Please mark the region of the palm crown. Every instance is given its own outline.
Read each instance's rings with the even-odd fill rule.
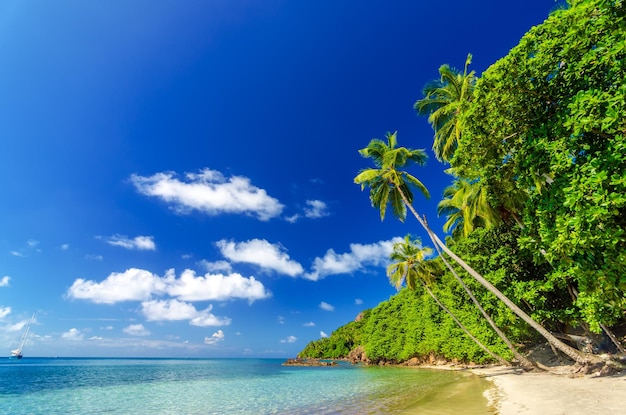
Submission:
[[[441,273],[440,269],[436,267],[432,261],[428,261],[425,259],[433,253],[432,249],[427,247],[423,247],[419,238],[411,239],[411,235],[406,235],[403,241],[394,244],[390,259],[392,262],[387,268],[387,275],[394,286],[398,289],[405,281],[408,288],[414,290],[417,282],[421,280],[423,283],[430,284],[436,275]]]
[[[465,236],[469,235],[477,225],[489,228],[494,226],[499,223],[499,218],[497,214],[491,206],[488,198],[486,188],[477,181],[471,181],[464,179],[455,179],[452,185],[448,187],[444,190],[444,198],[438,205],[438,215],[446,215],[447,220],[444,226],[444,232],[452,231],[453,236],[457,236],[461,235]]]
[[[475,71],[467,72],[468,65],[471,63],[472,55],[468,53],[463,73],[446,64],[439,67],[440,79],[427,84],[423,90],[424,98],[419,100],[415,103],[414,108],[419,115],[428,115],[428,120],[435,132],[435,139],[433,145],[433,150],[438,160],[445,161],[450,161],[457,147],[461,134],[461,122],[460,115],[470,98],[476,81]]]
[[[413,201],[413,194],[409,185],[416,187],[425,197],[430,198],[429,192],[420,180],[404,171],[397,170],[412,161],[421,166],[425,164],[427,156],[423,149],[408,149],[404,147],[397,147],[397,132],[386,134],[387,142],[375,138],[371,140],[367,147],[358,151],[363,157],[371,158],[376,168],[362,169],[353,181],[364,189],[367,185],[370,189],[370,200],[373,207],[379,209],[382,220],[385,216],[387,205],[391,204],[395,216],[403,222],[406,216],[406,206],[403,199],[403,195],[410,205]]]

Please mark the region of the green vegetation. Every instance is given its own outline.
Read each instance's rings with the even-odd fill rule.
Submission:
[[[493,360],[490,356],[468,337],[464,333],[447,314],[442,312],[435,302],[418,286],[416,290],[403,289],[397,294],[373,309],[366,312],[359,322],[351,322],[332,333],[330,337],[311,342],[300,352],[299,357],[324,358],[333,358],[346,357],[348,353],[333,356],[332,352],[341,349],[347,350],[347,344],[362,345],[368,358],[374,365],[380,361],[391,362],[402,362],[414,357],[426,358],[430,356],[440,357],[449,360],[483,363]],[[478,337],[482,338],[490,349],[506,358],[511,356],[509,351],[483,326],[477,321],[474,312],[470,310],[458,316],[467,322],[468,330],[473,330]]]
[[[438,159],[447,165],[453,180],[438,205],[439,213],[447,218],[443,231],[450,232],[445,244],[429,227],[427,221],[414,210],[412,187],[428,197],[428,191],[418,178],[404,170],[412,161],[421,166],[426,162],[425,152],[397,146],[397,134],[387,134],[386,141],[374,139],[359,153],[373,161],[375,168],[363,169],[354,182],[368,188],[371,202],[384,218],[389,204],[395,217],[404,222],[408,208],[430,238],[439,256],[426,260],[426,248],[407,237],[404,246],[395,246],[388,275],[394,286],[408,285],[392,298],[366,313],[363,319],[340,328],[328,338],[308,344],[301,357],[345,357],[355,346],[362,346],[371,361],[401,361],[435,355],[451,360],[482,362],[503,357],[527,365],[514,345],[542,338],[577,362],[586,363],[595,360],[557,339],[553,334],[569,326],[584,332],[605,333],[622,353],[624,349],[611,329],[626,322],[626,32],[626,8],[622,0],[571,0],[569,8],[557,10],[542,24],[532,28],[510,52],[478,77],[467,69],[472,57],[468,54],[463,73],[443,64],[439,71],[441,78],[427,85],[414,107],[419,114],[426,115],[435,132],[433,148]]]
[[[464,117],[464,131],[453,164],[463,177],[480,181],[488,190],[493,206],[520,216],[524,227],[521,243],[536,254],[538,261],[549,261],[555,268],[546,275],[547,282],[562,290],[570,289],[576,298],[568,313],[598,332],[601,324],[613,325],[623,318],[626,307],[626,134],[626,29],[625,8],[622,1],[572,1],[571,9],[558,11],[543,24],[532,29],[508,55],[489,68],[477,82],[472,102]],[[510,201],[509,195],[521,195]]]
[[[298,356],[305,358],[318,358],[337,359],[346,357],[355,347],[363,344],[363,324],[368,320],[371,310],[367,310],[361,314],[361,318],[357,321],[351,322],[339,328],[332,333],[330,337],[321,339],[317,341],[310,342]]]

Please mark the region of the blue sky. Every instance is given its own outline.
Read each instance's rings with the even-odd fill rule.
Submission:
[[[436,205],[449,179],[431,153],[432,132],[426,120],[417,116],[412,106],[442,63],[461,68],[469,52],[478,75],[507,52],[531,26],[541,23],[555,6],[554,0],[453,2],[411,1],[197,1],[50,1],[6,0],[0,3],[0,255],[0,345],[7,353],[17,345],[26,320],[38,312],[24,353],[28,356],[89,356],[292,357],[310,341],[320,338],[396,293],[383,273],[392,242],[410,232],[425,239],[414,219],[403,224],[389,216],[383,223],[352,178],[370,164],[356,152],[374,138],[397,129],[400,146],[429,149],[429,165],[411,170],[429,188],[433,199],[415,198],[434,228],[440,230],[442,221],[436,218]]]

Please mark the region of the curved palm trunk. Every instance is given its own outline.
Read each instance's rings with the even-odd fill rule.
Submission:
[[[618,339],[612,331],[604,324],[600,323],[600,327],[611,340],[621,354],[626,354],[626,351]],[[576,289],[569,284],[567,287],[573,301],[576,301],[578,297],[578,293]]]
[[[485,319],[511,351],[522,366],[526,368],[534,368],[535,366],[532,362],[522,355],[503,332],[499,328],[488,313],[484,309],[471,290],[460,277],[452,266],[442,254],[439,246],[435,243],[436,249],[442,260],[446,266],[451,272],[455,278],[465,290]]]
[[[617,337],[615,335],[608,327],[603,324],[600,324],[601,327],[605,332],[611,340],[621,354],[626,354],[626,351],[619,341]]]
[[[476,280],[505,304],[510,309],[524,321],[545,338],[548,342],[573,360],[582,364],[586,364],[590,363],[591,358],[584,355],[574,348],[567,345],[558,339],[542,326],[534,320],[492,284],[472,268],[446,246],[434,232],[430,228],[426,222],[419,216],[413,207],[408,201],[402,190],[398,186],[398,190],[405,204],[411,211],[422,227],[426,230],[434,244],[439,247],[458,264],[470,274]]]
[[[445,311],[466,334],[480,347],[493,358],[502,364],[508,366],[509,362],[494,353],[490,350],[479,340],[468,331],[468,330],[448,308],[437,298],[424,281],[420,280],[423,286],[427,292],[431,297],[438,305],[441,309]]]

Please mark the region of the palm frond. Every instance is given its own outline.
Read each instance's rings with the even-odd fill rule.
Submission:
[[[407,173],[404,173],[404,177],[405,181],[409,183],[415,187],[428,199],[430,199],[430,194],[427,188],[426,187],[420,180],[413,176]]]

